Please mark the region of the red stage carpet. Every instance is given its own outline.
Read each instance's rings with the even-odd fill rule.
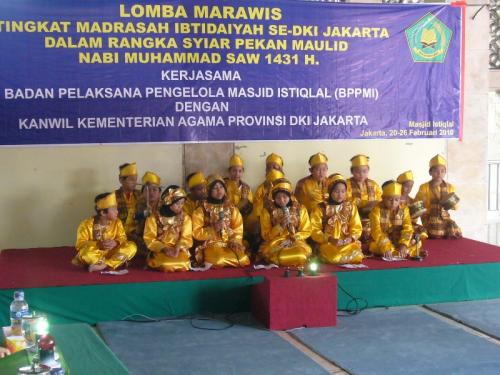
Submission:
[[[129,274],[119,276],[103,275],[96,273],[90,274],[85,269],[76,267],[71,264],[71,260],[75,253],[74,247],[59,247],[57,248],[18,249],[5,250],[0,253],[0,289],[31,288],[119,283],[135,283],[186,280],[197,280],[223,278],[234,278],[265,275],[280,275],[283,271],[278,269],[257,271],[252,268],[240,269],[227,269],[211,270],[203,272],[189,272],[169,274],[142,269],[142,264],[135,264],[131,266]],[[387,262],[374,258],[367,259],[363,262],[369,268],[355,270],[329,265],[321,265],[321,272],[362,272],[366,270],[424,267],[433,267],[451,265],[489,263],[500,263],[500,247],[468,239],[458,240],[429,240],[425,242],[424,247],[430,255],[421,262],[413,261]]]

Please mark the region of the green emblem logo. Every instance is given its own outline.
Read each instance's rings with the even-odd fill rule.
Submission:
[[[413,25],[405,30],[407,40],[414,62],[432,62],[441,63],[445,60],[452,35],[452,31],[442,22],[431,13],[427,13]]]

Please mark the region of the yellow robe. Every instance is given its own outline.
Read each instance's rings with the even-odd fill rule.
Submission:
[[[167,217],[156,215],[149,216],[146,220],[144,231],[144,241],[147,247],[151,252],[147,262],[149,267],[167,272],[186,271],[190,270],[190,255],[189,250],[193,244],[191,218],[184,213],[175,216]],[[177,257],[173,257],[165,254],[163,250],[165,247],[174,248],[178,247],[180,250]]]
[[[249,211],[253,210],[252,209],[253,199],[253,194],[248,184],[240,181],[239,185],[236,184],[236,182],[230,179],[225,180],[227,191],[227,196],[230,202],[235,206],[239,208],[243,216],[246,216],[244,212],[249,207],[239,207],[242,200],[242,189],[247,189],[248,193],[247,194],[247,199],[250,204]]]
[[[422,223],[431,237],[438,238],[444,237],[455,238],[459,238],[462,236],[461,231],[457,224],[452,220],[448,211],[441,204],[442,197],[455,192],[455,188],[452,184],[444,182],[439,186],[433,189],[431,189],[429,182],[421,185],[415,199],[423,201],[427,211],[422,217]],[[457,207],[450,208],[455,210]]]
[[[118,219],[112,221],[106,226],[102,226],[98,224],[94,224],[94,216],[81,222],[78,228],[77,234],[76,249],[78,253],[76,257],[78,261],[86,265],[92,265],[103,262],[110,268],[115,269],[133,258],[137,250],[136,244],[131,241],[127,241],[127,237],[123,227],[122,222]],[[111,250],[103,250],[98,248],[98,241],[102,240],[114,240],[118,242],[118,246]]]
[[[363,230],[361,238],[360,237],[362,243],[367,243],[370,239],[370,233],[371,229],[370,226],[369,211],[366,207],[369,202],[380,202],[382,199],[382,191],[379,185],[374,180],[368,179],[363,184],[359,185],[353,178],[350,178],[346,181],[347,185],[347,195],[346,200],[352,201],[357,207],[361,219]]]
[[[253,210],[252,214],[258,219],[260,216],[263,209],[268,206],[272,203],[272,199],[270,196],[271,185],[269,182],[265,181],[258,186],[253,200]]]
[[[145,214],[148,210],[148,206],[145,198],[141,197],[136,204],[135,215],[136,228],[135,233],[136,236],[135,241],[138,247],[137,255],[143,256],[144,257],[148,255],[148,251],[147,246],[144,242],[144,234],[145,224],[147,217]],[[155,202],[149,202],[149,216],[153,216],[158,210],[158,205],[159,201]]]
[[[312,176],[308,176],[308,177],[301,179],[297,184],[295,192],[295,195],[298,201],[305,206],[309,214],[316,207],[321,203],[326,201],[329,195],[328,190],[328,178],[323,181],[318,181],[314,180]]]
[[[244,246],[242,242],[243,232],[243,220],[241,214],[237,208],[228,201],[223,204],[214,204],[204,201],[201,207],[197,208],[192,216],[193,236],[197,241],[203,241],[202,245],[198,246],[195,251],[196,260],[200,263],[211,263],[215,268],[230,267],[244,267],[250,265],[250,259],[247,254]],[[214,225],[221,217],[220,211],[224,211],[224,220],[226,229],[221,232],[215,230]],[[233,243],[234,247],[228,245]]]
[[[312,228],[312,239],[319,244],[320,257],[324,262],[336,264],[344,264],[351,263],[358,264],[362,262],[363,256],[361,244],[358,240],[362,233],[362,226],[356,206],[349,201],[345,201],[339,205],[333,205],[321,204],[313,210],[310,217]],[[330,237],[339,240],[344,240],[347,238],[351,238],[353,242],[343,245],[338,246],[328,241]]]
[[[358,185],[360,194],[357,196],[357,189],[353,189],[353,185],[357,183],[351,178],[346,181],[347,185],[347,200],[350,200],[355,203],[358,209],[362,208],[369,202],[375,201],[379,203],[382,199],[382,191],[379,185],[373,180],[369,179],[363,185]],[[370,184],[373,188],[372,193],[368,187]]]
[[[371,241],[368,247],[372,253],[383,256],[387,252],[391,252],[393,256],[399,256],[398,247],[402,245],[407,246],[410,258],[416,256],[418,251],[414,243],[412,245],[413,229],[409,211],[407,207],[400,207],[395,211],[391,211],[383,207],[381,203],[374,207],[370,214],[371,230]]]
[[[253,197],[253,209],[250,215],[245,218],[244,228],[246,233],[250,236],[254,236],[254,240],[260,243],[260,217],[262,210],[272,202],[270,195],[271,184],[269,182],[265,181],[258,186],[254,196]]]
[[[193,214],[196,209],[200,206],[203,201],[201,200],[194,200],[189,194],[183,206],[183,212],[192,217]]]
[[[121,188],[117,190],[116,189],[115,194],[117,198],[119,215],[120,220],[121,220],[128,238],[131,240],[135,240],[136,223],[135,219],[136,205],[138,200],[140,196],[140,192],[136,190],[131,193],[127,195],[123,190],[123,188]]]
[[[280,224],[284,214],[282,209],[275,206],[274,205],[270,213],[268,209],[262,210],[260,218],[262,238],[266,241],[260,246],[259,254],[265,261],[282,266],[304,266],[312,252],[311,248],[305,241],[311,234],[311,225],[307,209],[298,202],[294,202],[290,210],[291,225],[284,227]],[[290,241],[290,237],[294,238],[293,242]]]

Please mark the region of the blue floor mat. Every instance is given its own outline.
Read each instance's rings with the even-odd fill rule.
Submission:
[[[451,303],[445,303],[426,305],[433,310],[446,315],[454,319],[488,334],[500,340],[500,299],[492,299],[494,300],[474,301]]]
[[[445,322],[427,313],[420,307],[405,308],[365,310],[359,315],[339,318],[337,327],[301,329],[292,331],[294,336],[318,353],[350,372],[357,375],[376,374],[403,374],[407,375],[420,374],[485,374],[500,375],[500,347],[478,336],[468,333],[460,328]]]
[[[252,323],[236,324],[230,328],[222,330],[206,330],[193,328],[190,320],[178,320],[147,323],[117,322],[99,323],[97,326],[107,344],[133,374],[139,375],[172,374],[201,374],[205,375],[228,374],[242,375],[247,374],[329,374],[324,369],[276,334]],[[207,328],[227,328],[227,323],[223,321],[206,321],[194,320],[193,324]]]

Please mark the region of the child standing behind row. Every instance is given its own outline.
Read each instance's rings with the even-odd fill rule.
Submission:
[[[347,180],[347,199],[352,201],[357,206],[362,223],[363,231],[361,238],[361,243],[367,243],[370,238],[370,222],[369,215],[374,206],[381,201],[382,192],[379,186],[375,181],[368,178],[369,170],[369,157],[364,155],[356,155],[350,159],[351,161],[351,169],[352,177]]]
[[[422,222],[428,233],[431,238],[462,238],[461,230],[451,218],[448,210],[455,210],[458,202],[458,198],[455,194],[455,187],[444,180],[446,173],[446,159],[440,155],[437,155],[429,161],[429,173],[432,177],[431,181],[421,185],[417,194],[416,200],[422,200],[427,211],[422,217]]]

